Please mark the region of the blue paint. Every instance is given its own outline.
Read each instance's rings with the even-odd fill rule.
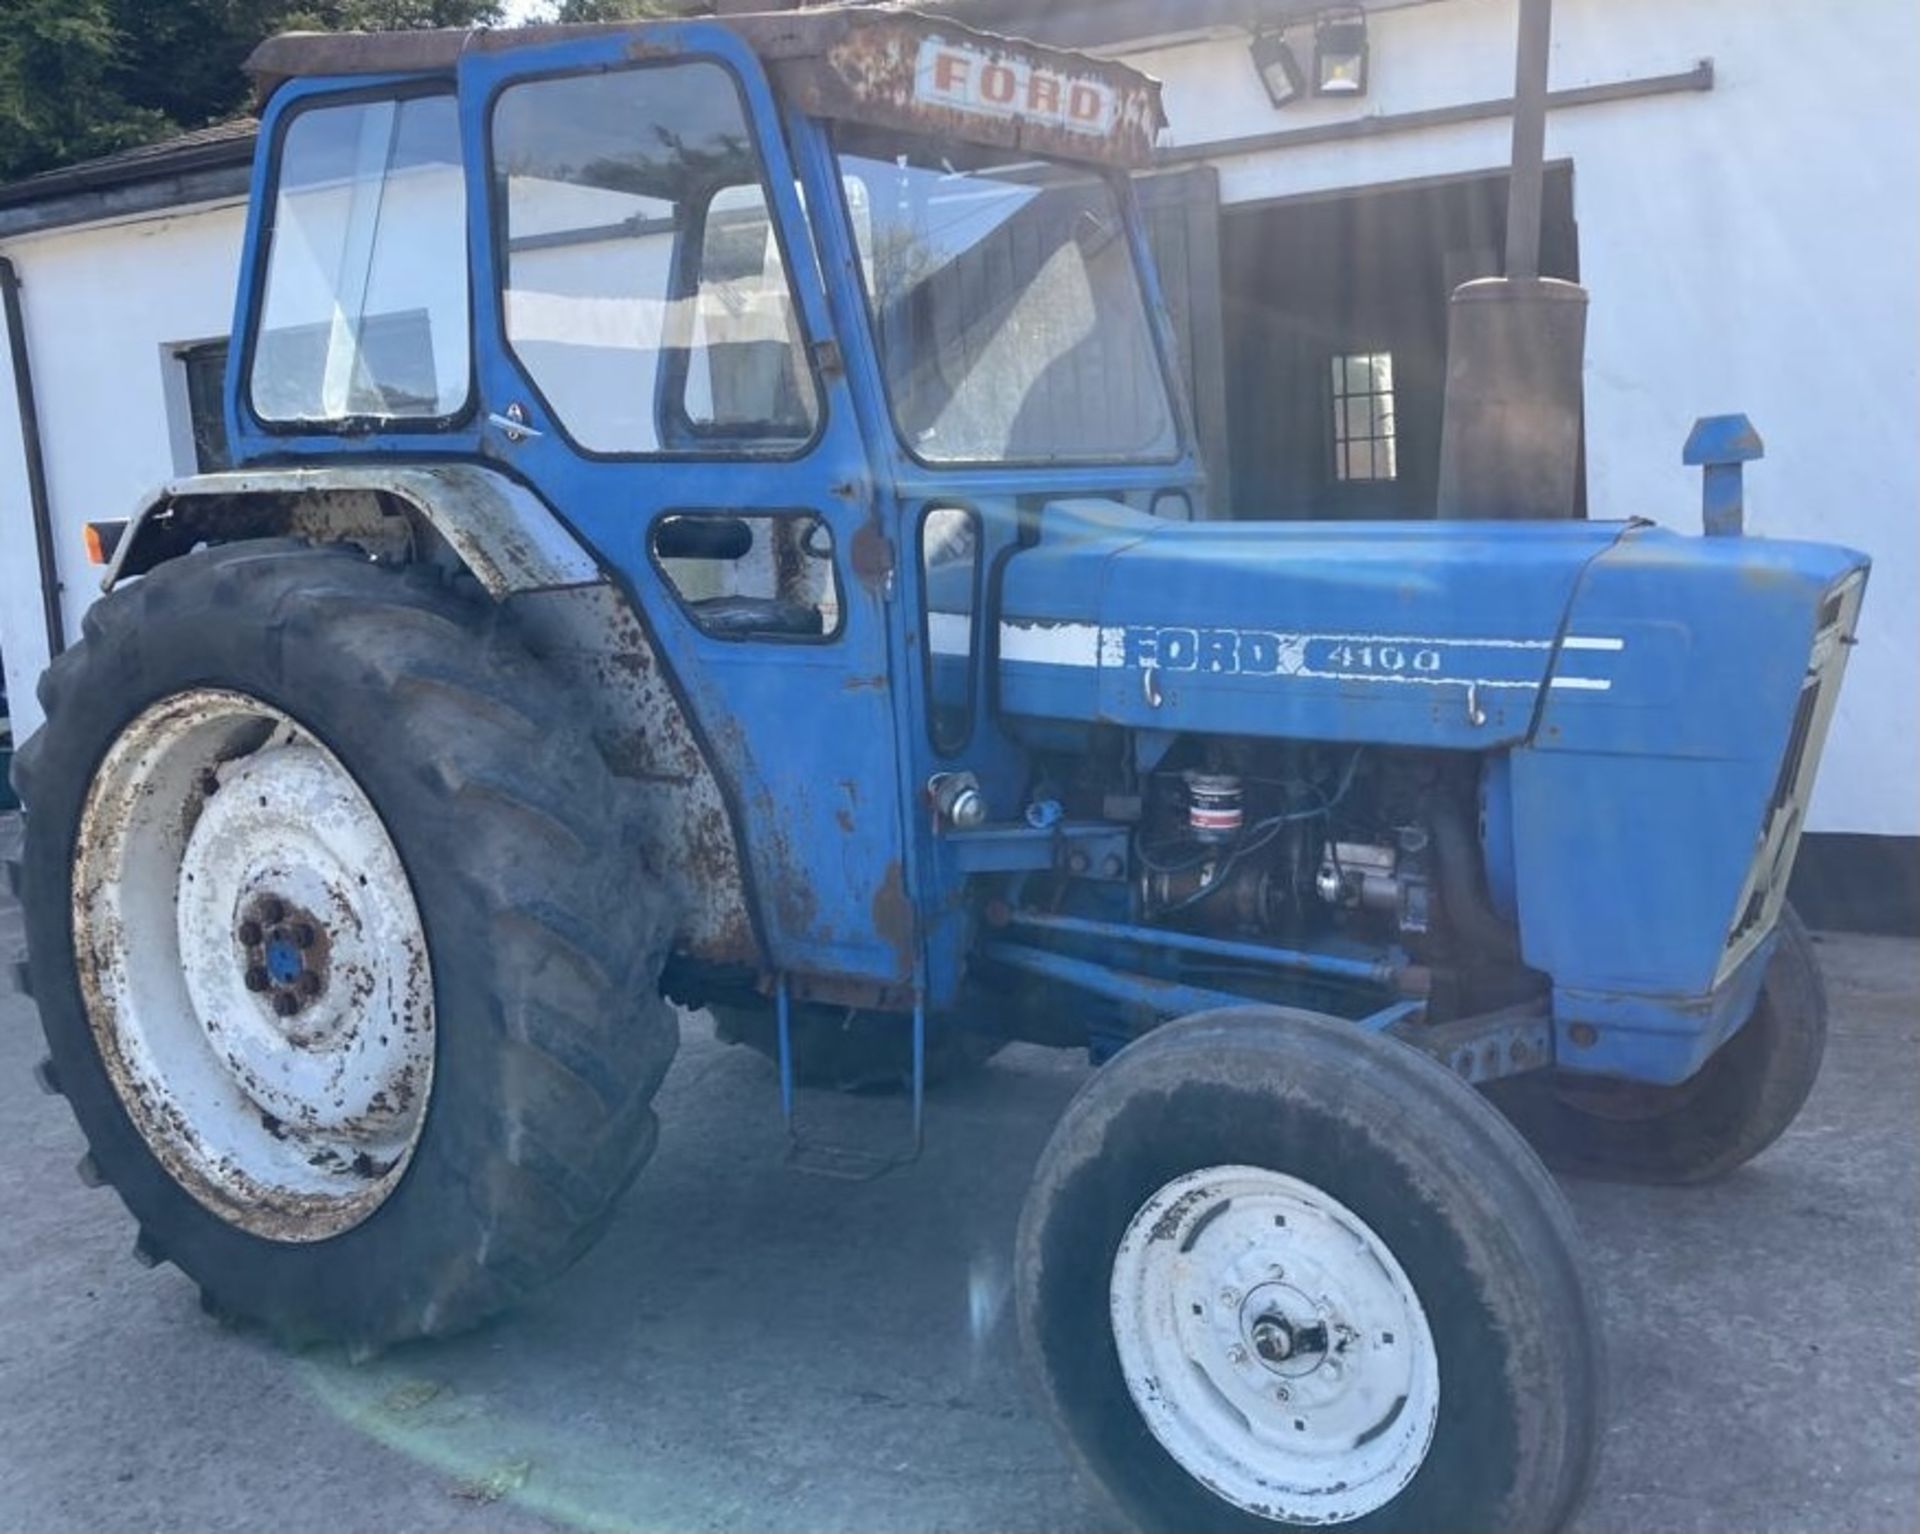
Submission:
[[[1480,831],[1488,898],[1495,913],[1511,923],[1517,915],[1513,834],[1511,758],[1505,753],[1494,753],[1485,758],[1480,785]]]
[[[1567,1071],[1628,1078],[1663,1085],[1686,1081],[1750,1019],[1766,969],[1779,937],[1771,934],[1723,983],[1700,994],[1683,996],[1641,993],[1627,989],[1589,990],[1559,984],[1554,988],[1553,1005],[1557,1063]]]
[[[1219,1008],[1269,1005],[1256,997],[1212,988],[1165,981],[1113,968],[1106,964],[1073,957],[1037,947],[1008,943],[987,943],[982,955],[994,962],[1113,1001],[1158,1020]]]
[[[1738,535],[1744,530],[1744,498],[1742,464],[1764,457],[1764,442],[1745,414],[1699,418],[1683,448],[1683,463],[1703,468],[1703,529],[1710,536]]]
[[[1608,692],[1552,689],[1530,742],[1510,755],[1517,902],[1525,959],[1572,993],[1701,999],[1713,990],[1770,797],[1776,788],[1825,593],[1863,561],[1843,549],[1767,540],[1685,538],[1646,530],[1624,539],[1593,563],[1570,607],[1568,631],[1621,639],[1616,683]],[[1657,658],[1643,669],[1633,659],[1643,651]]]
[[[288,114],[337,92],[401,83],[456,88],[466,154],[474,370],[470,409],[439,430],[283,434],[266,429],[244,406],[244,346],[229,365],[228,433],[241,466],[373,456],[486,459],[534,488],[626,595],[668,668],[739,830],[763,972],[775,978],[781,1097],[790,1123],[794,1109],[789,973],[885,987],[913,996],[914,1130],[920,1131],[927,1015],[948,1012],[978,956],[1074,989],[1087,998],[1089,1033],[1102,1048],[1126,1036],[1125,1018],[1242,1004],[1254,997],[1189,981],[1188,965],[1229,960],[1255,990],[1301,974],[1380,992],[1363,1004],[1365,1027],[1406,1024],[1420,1005],[1391,999],[1402,957],[1334,940],[1303,949],[1145,927],[1127,912],[1128,883],[1106,863],[1129,857],[1130,824],[1022,817],[1038,792],[1036,752],[1081,753],[1104,732],[1143,773],[1156,767],[1184,735],[1405,746],[1482,758],[1480,832],[1488,900],[1518,925],[1525,960],[1551,979],[1557,1052],[1567,1067],[1642,1079],[1682,1080],[1751,1014],[1770,941],[1738,959],[1728,942],[1776,786],[1820,613],[1860,555],[1827,546],[1684,536],[1639,523],[1192,523],[1148,514],[1153,505],[1202,505],[1203,480],[1183,404],[1171,462],[930,468],[908,454],[893,426],[829,127],[778,101],[762,63],[721,22],[663,22],[646,28],[646,63],[623,31],[515,49],[469,50],[451,80],[300,80],[277,91],[263,121],[234,335],[250,334],[271,213],[271,155]],[[504,338],[488,147],[496,94],[521,79],[694,57],[722,66],[736,83],[765,170],[762,190],[782,245],[821,426],[812,441],[778,460],[735,453],[669,458],[589,456],[570,442]],[[831,532],[841,611],[838,632],[819,643],[742,642],[705,633],[691,619],[648,553],[649,526],[664,513],[722,507],[744,514],[807,511]],[[974,514],[980,573],[972,653],[929,661],[917,529],[930,506],[959,506]],[[1742,464],[1759,456],[1759,438],[1742,416],[1702,420],[1684,454],[1703,470],[1709,533],[1739,532]],[[985,896],[1019,890],[1008,876],[1080,878],[1076,905],[1016,919],[1033,943],[982,935]],[[938,771],[970,771],[978,778],[995,823],[946,835],[925,812],[924,785]],[[1122,198],[1127,241],[1142,269],[1151,332],[1163,369],[1177,352],[1132,195]],[[956,751],[940,754],[929,735],[929,683],[973,701],[973,730]],[[269,951],[277,981],[298,974],[299,955]],[[510,436],[499,415],[517,405],[532,434]]]
[[[1008,917],[1008,926],[1035,932],[1121,944],[1139,945],[1162,953],[1182,953],[1238,960],[1276,972],[1299,971],[1332,979],[1374,985],[1390,985],[1398,978],[1405,964],[1389,954],[1369,958],[1329,951],[1305,951],[1257,942],[1217,938],[1166,928],[1146,928],[1058,914],[1018,911]]]
[[[288,938],[276,935],[265,944],[265,967],[274,985],[286,985],[297,979],[304,971],[304,962],[300,949]]]

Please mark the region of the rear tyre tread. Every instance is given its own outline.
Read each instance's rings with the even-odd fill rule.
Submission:
[[[31,778],[49,745],[70,758],[68,717],[92,694],[123,695],[118,676],[152,677],[163,664],[137,654],[211,606],[224,613],[223,631],[210,643],[229,646],[283,698],[313,697],[317,674],[336,709],[377,709],[394,760],[414,759],[431,792],[437,860],[449,865],[480,933],[513,930],[513,969],[506,971],[483,936],[471,951],[434,948],[436,993],[446,994],[442,965],[485,966],[494,1003],[441,1025],[486,1030],[493,1061],[478,1140],[443,1235],[405,1240],[440,1253],[437,1272],[399,1272],[352,1315],[313,1294],[292,1295],[208,1261],[193,1241],[180,1249],[213,1307],[259,1322],[291,1344],[325,1339],[363,1348],[462,1330],[519,1299],[577,1259],[595,1240],[658,1138],[651,1103],[678,1043],[677,1016],[656,991],[672,915],[624,851],[646,831],[627,822],[632,807],[594,748],[586,714],[518,644],[495,610],[454,593],[444,582],[405,578],[346,551],[277,540],[212,547],[164,565],[97,604],[98,618],[42,681],[48,722],[16,759]],[[105,1139],[89,1130],[100,1169],[148,1224],[146,1250],[171,1237],[149,1207],[154,1169],[131,1166],[127,1142],[148,1153],[126,1125]],[[27,894],[47,889],[42,907],[64,903],[66,875],[51,824],[37,840],[29,817]],[[92,1042],[76,983],[65,978],[46,1027],[57,1058]],[[29,922],[37,953],[59,919]],[[543,970],[568,977],[556,991],[538,983]],[[558,1116],[549,1108],[562,1099],[587,1110]],[[380,1225],[385,1208],[346,1237]],[[436,1069],[436,1115],[445,1073]]]

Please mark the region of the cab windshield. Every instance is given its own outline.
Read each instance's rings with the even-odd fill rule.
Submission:
[[[837,148],[877,344],[898,431],[914,456],[928,463],[1019,464],[1169,460],[1179,453],[1175,419],[1120,204],[1112,183],[1092,169],[843,128]]]

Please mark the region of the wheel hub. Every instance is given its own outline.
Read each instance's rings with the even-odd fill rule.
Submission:
[[[90,1018],[114,1087],[157,1158],[202,1203],[246,1230],[284,1240],[321,1240],[363,1220],[396,1186],[423,1126],[434,1057],[433,995],[426,939],[409,880],[376,809],[338,759],[300,725],[254,698],[199,690],[159,702],[128,726],[100,766],[89,794],[75,866],[76,943]]]
[[[1325,1325],[1315,1321],[1298,1324],[1278,1310],[1266,1310],[1251,1322],[1248,1332],[1253,1351],[1264,1363],[1278,1371],[1285,1365],[1309,1358],[1316,1368],[1328,1351],[1328,1331]]]
[[[323,998],[329,976],[331,944],[324,926],[315,915],[269,891],[248,901],[235,932],[244,972],[243,982],[249,991],[262,994],[278,1018],[293,1019]]]
[[[1217,1493],[1244,1509],[1292,1523],[1336,1523],[1363,1516],[1395,1497],[1423,1463],[1437,1418],[1438,1378],[1431,1334],[1412,1285],[1380,1238],[1329,1194],[1282,1173],[1229,1166],[1189,1174],[1163,1187],[1135,1216],[1115,1255],[1111,1293],[1114,1336],[1129,1391],[1153,1434],[1177,1462]]]

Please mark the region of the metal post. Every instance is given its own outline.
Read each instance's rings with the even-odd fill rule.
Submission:
[[[1543,202],[1544,148],[1550,62],[1551,0],[1518,0],[1519,8],[1512,155],[1508,209],[1505,274],[1510,279],[1531,279],[1539,276]]]
[[[776,981],[776,1010],[779,1081],[782,1115],[791,1136],[794,1124],[794,1076],[790,1019],[790,997],[787,976],[783,971]]]
[[[913,1152],[916,1157],[924,1147],[924,1107],[926,1072],[925,1063],[926,1022],[924,996],[916,991],[912,1022],[912,1077],[911,1084],[912,1106]]]

